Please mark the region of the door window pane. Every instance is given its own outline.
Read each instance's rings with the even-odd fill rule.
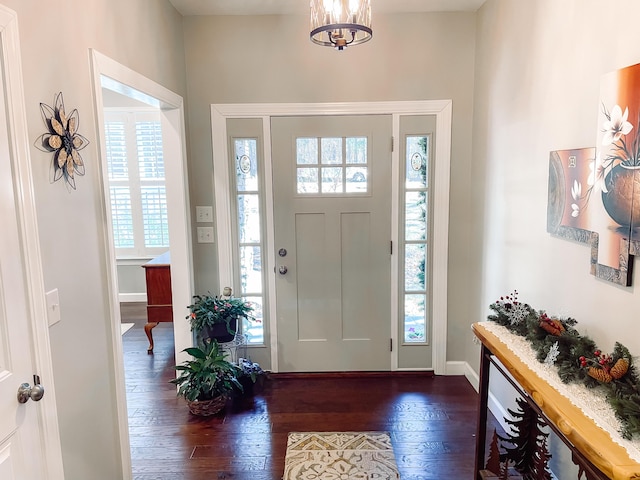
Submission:
[[[346,164],[367,164],[367,137],[347,137],[346,140]]]
[[[342,164],[342,138],[322,138],[321,141],[322,154],[321,155],[321,164]]]
[[[297,193],[319,193],[318,178],[318,168],[297,168]]]
[[[259,198],[257,194],[242,194],[238,196],[238,222],[240,241],[242,243],[259,243],[261,237],[260,230]]]
[[[405,196],[405,240],[412,241],[426,240],[427,204],[426,192],[407,192]]]
[[[412,342],[418,342],[422,343],[426,341],[425,315],[426,313],[426,295],[422,294],[406,294],[404,300],[404,341],[409,343]]]
[[[359,192],[367,192],[367,181],[368,169],[365,167],[346,167],[346,190],[348,193]]]
[[[254,139],[235,139],[236,164],[235,167],[236,174],[237,190],[247,192],[258,192],[257,150],[257,141]]]
[[[408,136],[406,140],[406,161],[405,165],[406,179],[406,188],[426,188],[428,184],[428,164],[427,160],[428,136]]]
[[[311,164],[318,164],[318,138],[296,138],[296,159],[298,165]]]
[[[342,168],[322,168],[322,193],[342,193],[343,189],[342,176],[343,171]]]

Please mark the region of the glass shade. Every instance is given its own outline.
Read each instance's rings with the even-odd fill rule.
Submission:
[[[372,38],[370,0],[310,0],[311,16],[311,29],[310,38],[314,43],[325,46],[332,46],[339,50],[343,50],[346,46],[361,44]]]

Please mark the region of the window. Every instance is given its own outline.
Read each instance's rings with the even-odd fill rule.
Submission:
[[[400,317],[403,321],[404,327],[404,343],[427,343],[427,304],[429,297],[427,293],[428,230],[428,156],[429,136],[406,136],[405,145],[406,158],[404,164],[404,175],[405,179],[403,191],[404,201],[404,228],[401,234],[404,255],[401,263],[402,295],[400,303],[401,309]]]
[[[368,172],[367,137],[338,137],[306,138],[296,138],[297,194],[320,194],[325,195],[349,193],[366,193],[368,188]]]
[[[249,344],[264,344],[263,316],[264,294],[264,277],[262,268],[264,255],[263,228],[261,217],[261,185],[259,174],[257,152],[257,140],[253,138],[237,138],[233,140],[235,165],[232,170],[235,181],[235,186],[237,218],[238,254],[240,269],[240,275],[241,297],[252,304],[254,320],[243,320],[242,332],[247,335]]]
[[[161,125],[159,112],[152,111],[134,112],[118,110],[105,111],[105,136],[110,199],[115,250],[118,257],[152,257],[167,250],[169,246],[167,207]]]

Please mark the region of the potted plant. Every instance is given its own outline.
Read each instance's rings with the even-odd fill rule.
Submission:
[[[205,295],[193,295],[193,304],[188,306],[191,313],[186,317],[190,322],[192,331],[194,331],[204,339],[210,338],[218,340],[220,342],[228,342],[233,340],[238,328],[238,318],[244,318],[249,319],[253,318],[251,314],[253,308],[250,303],[246,302],[239,298],[235,298],[230,296],[213,296],[209,294]]]
[[[225,359],[225,353],[216,340],[204,341],[200,346],[187,348],[183,350],[194,358],[174,367],[180,374],[170,382],[178,386],[177,395],[185,398],[191,413],[206,416],[218,413],[225,405],[228,398],[234,390],[243,388],[238,379],[241,374],[239,367]]]
[[[264,380],[266,374],[259,364],[248,359],[244,358],[240,358],[238,362],[239,370],[240,370],[239,381],[243,388],[242,393],[247,394],[253,394],[254,383],[260,385]]]

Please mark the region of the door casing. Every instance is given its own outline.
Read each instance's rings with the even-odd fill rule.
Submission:
[[[436,146],[434,160],[435,165],[433,179],[433,252],[432,359],[434,373],[440,375],[446,374],[448,245],[449,197],[452,100],[428,101],[269,104],[211,104],[212,138],[214,173],[219,279],[221,285],[232,285],[234,280],[233,253],[234,247],[230,233],[233,227],[232,204],[233,193],[229,180],[228,144],[226,122],[227,118],[261,118],[264,138],[262,155],[265,163],[266,245],[266,269],[271,272],[275,265],[275,250],[273,208],[271,144],[270,118],[280,116],[365,115],[392,115],[392,134],[396,144],[400,138],[400,117],[410,115],[434,115],[436,119]],[[275,298],[275,275],[267,275],[267,289],[269,296],[269,316],[271,359],[272,371],[278,372],[276,309]],[[398,190],[399,174],[399,149],[396,145],[392,153],[392,242],[398,246],[399,208]],[[391,259],[391,337],[394,344],[398,345],[398,258],[395,253]],[[392,371],[399,370],[397,354],[392,356]]]

